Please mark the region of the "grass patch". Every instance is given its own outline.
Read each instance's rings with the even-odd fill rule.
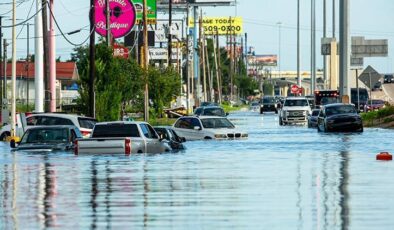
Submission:
[[[238,111],[244,108],[248,108],[248,105],[243,105],[239,106],[237,105],[231,106],[231,105],[227,103],[224,103],[221,105],[225,112],[228,113],[236,111]]]
[[[373,126],[374,124],[389,123],[393,121],[394,121],[394,117],[392,117],[394,114],[394,106],[388,106],[384,108],[377,111],[373,111],[361,114],[361,117],[363,121],[366,126]]]

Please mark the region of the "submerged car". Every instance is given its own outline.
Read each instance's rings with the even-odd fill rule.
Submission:
[[[329,132],[345,132],[350,131],[363,132],[363,125],[362,120],[356,109],[354,105],[350,104],[337,103],[335,104],[331,104],[321,107],[318,118],[318,123],[317,125],[318,131]]]
[[[184,145],[182,144],[187,141],[186,140],[184,137],[180,137],[173,129],[172,127],[168,126],[158,126],[153,128],[155,129],[155,130],[160,137],[167,141],[172,150],[178,150],[185,149]]]
[[[38,126],[36,127],[32,127],[26,130],[26,131],[22,137],[20,142],[11,141],[10,145],[13,150],[24,150],[41,151],[64,150],[62,151],[72,150],[74,147],[74,141],[78,138],[82,138],[82,135],[78,128],[74,126]]]
[[[250,106],[250,110],[253,111],[259,111],[260,109],[260,103],[256,101],[252,102],[251,102]]]
[[[317,109],[313,109],[311,114],[308,117],[308,128],[312,128],[317,127],[317,124],[319,112],[321,110]]]
[[[174,123],[173,127],[177,134],[181,136],[186,138],[186,140],[192,140],[215,139],[234,139],[247,138],[248,134],[237,129],[226,117],[208,116],[195,117],[189,116],[187,117],[181,117]]]

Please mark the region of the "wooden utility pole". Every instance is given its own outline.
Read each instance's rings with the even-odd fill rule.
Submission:
[[[200,35],[202,36],[201,49],[202,64],[203,78],[203,89],[204,93],[203,94],[205,103],[207,100],[208,102],[207,97],[207,88],[206,81],[207,83],[206,74],[206,67],[205,60],[206,62],[205,53],[205,37],[204,35]]]
[[[43,36],[44,62],[44,81],[45,97],[44,95],[45,101],[45,105],[44,110],[45,112],[49,112],[50,106],[50,97],[51,99],[49,84],[50,71],[49,54],[49,48],[48,29],[47,4],[47,0],[43,0],[42,3],[42,16],[43,32]]]
[[[208,46],[206,42],[205,37],[204,38],[204,43],[205,55],[206,65],[208,77],[209,89],[209,94],[208,92],[209,97],[209,101],[213,101],[212,98],[212,89],[213,87],[212,82],[213,82],[211,78],[212,74],[211,73],[210,65],[208,51]]]
[[[168,66],[169,68],[171,64],[172,54],[172,33],[171,35],[172,29],[172,0],[169,0],[169,17],[168,32],[167,37],[168,35]]]
[[[218,84],[218,88],[219,104],[223,103],[222,102],[222,80],[221,73],[222,75],[221,68],[221,54],[220,49],[219,36],[217,31],[216,40],[217,58],[218,65],[217,68],[218,73],[217,74],[218,80],[217,78]]]
[[[92,32],[95,28],[95,0],[90,0],[90,29],[91,35],[90,33],[89,54],[89,116],[94,117],[95,117],[95,93],[94,89],[95,75],[95,34],[96,33]]]
[[[233,73],[234,67],[234,62],[233,45],[232,47],[233,39],[233,35],[230,30],[230,40],[229,47],[228,47],[230,50],[230,83],[230,100],[233,100],[233,83],[233,79],[234,71]],[[231,21],[232,19],[230,15],[229,19],[230,23],[230,29],[232,25]]]
[[[143,64],[143,68],[145,69],[146,78],[145,81],[144,102],[144,117],[146,122],[150,121],[149,120],[149,98],[148,77],[149,77],[148,73],[149,61],[148,57],[149,53],[148,46],[148,42],[147,13],[147,0],[143,0],[143,53],[142,51],[144,58],[141,60]]]
[[[107,46],[110,47],[111,45],[111,29],[110,25],[111,27],[110,18],[110,7],[109,0],[105,0],[105,5],[106,21],[106,34]]]

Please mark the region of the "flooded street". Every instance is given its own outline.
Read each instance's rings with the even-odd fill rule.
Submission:
[[[249,133],[249,139],[238,141],[198,141],[186,143],[187,150],[182,152],[151,155],[115,156],[75,156],[71,153],[40,153],[10,152],[8,144],[0,142],[0,229],[39,229],[43,228],[62,229],[101,229],[105,228],[122,229],[275,229],[391,229],[394,221],[389,215],[394,212],[394,166],[393,162],[379,162],[375,160],[376,153],[383,151],[394,152],[394,130],[366,128],[363,134],[324,134],[302,126],[279,126],[277,114],[262,115],[251,112],[239,112],[230,115],[230,119],[238,126]]]

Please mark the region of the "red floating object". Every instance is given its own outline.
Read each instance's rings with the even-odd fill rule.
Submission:
[[[392,159],[392,155],[390,153],[386,152],[382,152],[380,153],[376,156],[376,160],[387,161],[391,161]]]

